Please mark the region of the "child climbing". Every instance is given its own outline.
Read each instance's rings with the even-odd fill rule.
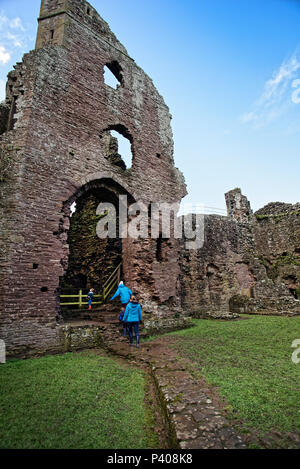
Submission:
[[[141,307],[134,295],[132,295],[130,301],[127,306],[124,314],[123,321],[127,323],[127,327],[129,334],[130,346],[133,346],[133,328],[135,333],[136,343],[136,347],[139,348],[139,324],[142,320],[142,314]]]
[[[123,322],[123,336],[126,336],[127,331],[126,322],[124,322],[123,318],[126,307],[129,302],[132,295],[132,291],[127,287],[124,285],[123,281],[121,281],[116,292],[113,296],[110,301],[111,301],[118,296],[120,296],[121,304],[122,305],[120,317],[119,319]]]
[[[94,290],[95,289],[91,288],[87,296],[88,298],[89,311],[90,310],[93,308],[91,306],[94,294]]]

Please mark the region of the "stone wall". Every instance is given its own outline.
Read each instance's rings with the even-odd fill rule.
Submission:
[[[77,350],[93,348],[101,346],[103,343],[103,327],[98,324],[90,322],[84,322],[86,323],[70,324],[66,324],[59,326],[58,331],[58,343],[60,347],[63,352],[69,352]]]
[[[0,337],[5,340],[8,348],[16,353],[24,348],[28,350],[40,347],[51,349],[57,347],[56,316],[59,310],[59,283],[67,271],[69,254],[68,237],[71,204],[94,188],[105,189],[117,195],[125,194],[133,200],[140,200],[147,204],[151,202],[179,202],[186,193],[183,176],[174,166],[170,111],[150,79],[128,54],[104,21],[85,0],[42,0],[36,50],[25,55],[22,62],[16,65],[8,80],[6,101],[0,110],[1,191],[0,279],[1,283],[0,310]],[[124,280],[137,290],[140,296],[155,312],[155,306],[172,298],[178,303],[178,246],[172,239],[168,249],[174,252],[165,260],[163,269],[157,268],[155,240],[125,241],[122,247]],[[107,156],[107,132],[115,130],[130,140],[133,158],[131,169],[126,169]],[[115,90],[104,83],[104,66],[114,71],[120,85]],[[166,282],[170,285],[170,291],[165,289]]]
[[[270,312],[300,311],[299,279],[300,271],[300,204],[292,205],[288,204],[272,203],[253,214],[247,198],[241,194],[240,188],[225,194],[228,211],[228,217],[208,215],[204,218],[205,239],[203,247],[198,250],[188,250],[182,245],[181,267],[182,275],[183,307],[188,311],[198,313],[210,311],[254,312],[266,310]]]

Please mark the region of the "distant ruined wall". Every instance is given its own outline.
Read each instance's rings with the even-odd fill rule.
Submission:
[[[247,198],[241,194],[240,188],[226,194],[228,217],[206,215],[204,220],[205,240],[203,247],[195,251],[187,251],[183,246],[181,260],[183,305],[186,310],[198,312],[219,311],[247,312],[263,310],[272,311],[300,311],[300,204],[293,205],[276,203],[270,204],[253,214]]]
[[[256,221],[254,225],[254,234],[257,252],[259,258],[265,267],[268,279],[272,280],[277,289],[281,285],[285,285],[291,296],[300,300],[300,202],[294,205],[276,202],[269,204],[255,213]]]
[[[117,194],[129,194],[133,200],[141,200],[147,204],[151,202],[179,202],[186,192],[183,176],[173,165],[173,144],[169,110],[148,76],[136,64],[92,6],[83,0],[42,0],[36,49],[23,57],[8,77],[6,101],[0,107],[0,146],[1,150],[0,183],[1,198],[0,273],[1,288],[0,305],[0,337],[5,340],[9,353],[23,353],[36,349],[55,350],[58,346],[56,319],[59,307],[59,283],[67,268],[69,251],[67,240],[69,226],[70,206],[76,198],[96,187],[100,190],[110,190]],[[179,290],[173,287],[169,294],[164,288],[166,282],[178,286],[178,242],[170,240],[172,255],[160,270],[156,256],[156,240],[123,242],[124,280],[138,289],[141,299],[147,303],[149,309],[173,297],[175,304],[179,302]],[[125,170],[106,155],[107,131],[115,129],[130,140],[133,155],[132,168]],[[104,83],[104,65],[114,72],[120,83],[116,90]],[[144,279],[145,271],[150,280],[146,283]]]

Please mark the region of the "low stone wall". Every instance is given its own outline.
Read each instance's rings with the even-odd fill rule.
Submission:
[[[61,350],[64,352],[92,348],[100,346],[102,343],[102,333],[103,327],[94,323],[86,322],[88,323],[76,324],[66,324],[59,326],[58,331],[59,341]]]
[[[34,331],[24,328],[24,339],[19,341],[10,342],[5,340],[5,337],[1,336],[6,346],[6,356],[9,358],[27,358],[40,356],[48,354],[54,354],[97,347],[101,345],[102,341],[103,326],[98,323],[90,321],[77,321],[77,322],[61,324],[54,327],[39,327],[38,331],[40,335],[40,341],[35,341],[37,326]]]
[[[14,334],[9,334],[9,327],[0,327],[0,339],[4,340],[6,347],[6,353],[8,358],[28,358],[39,355],[60,353],[62,351],[58,341],[56,324],[41,324],[35,323],[34,318],[30,321],[16,321],[8,326],[15,328],[14,329]]]
[[[107,332],[111,333],[113,341],[119,341],[120,337],[118,329],[120,329],[118,320],[112,320],[113,316],[117,319],[119,314],[113,311],[113,306],[110,311],[103,312],[101,308],[97,311],[92,311],[90,314],[91,318],[85,318],[79,317],[74,320],[67,320],[59,324],[55,324],[40,326],[37,332],[37,325],[23,322],[22,327],[23,338],[18,340],[10,341],[8,336],[0,335],[0,339],[3,339],[6,345],[7,355],[10,358],[16,357],[21,358],[26,358],[40,356],[47,354],[54,354],[98,347],[103,346],[103,342],[107,341]],[[140,333],[141,337],[145,337],[151,335],[157,335],[193,326],[192,319],[174,311],[169,318],[163,311],[161,314],[144,314],[142,327]],[[38,331],[39,340],[35,340]],[[105,312],[108,317],[106,321]]]
[[[177,351],[172,346],[175,341],[172,337],[165,337],[143,344],[139,350],[134,347],[128,347],[128,343],[114,343],[108,348],[109,352],[126,359],[134,365],[138,365],[148,369],[153,380],[160,407],[160,414],[165,424],[165,436],[168,444],[168,448],[177,449],[242,449],[246,448],[241,436],[237,434],[231,423],[224,415],[219,403],[219,399],[215,399],[207,383],[202,379],[197,379],[190,373],[190,361],[178,357]]]
[[[174,356],[170,356],[169,350],[168,355],[164,355],[162,360],[151,360],[150,364],[153,378],[155,382],[160,401],[168,422],[170,438],[172,444],[172,448],[189,449],[245,449],[246,445],[218,408],[216,408],[206,391],[202,389],[200,382],[193,378],[187,369],[187,364],[182,360],[179,362]]]
[[[193,326],[192,319],[189,317],[183,316],[178,317],[170,317],[162,318],[156,317],[148,318],[144,319],[144,321],[143,336],[161,334],[168,332],[171,332],[177,330],[188,328]]]
[[[234,295],[230,300],[229,304],[229,308],[232,313],[248,313],[246,314],[265,312],[269,312],[273,314],[284,314],[288,312],[296,314],[300,314],[300,301],[293,298],[284,296],[282,297],[249,298],[247,296],[239,295]]]
[[[193,318],[202,319],[213,319],[228,320],[232,320],[239,319],[240,315],[239,314],[227,311],[217,311],[219,312],[211,311],[204,311],[198,310],[200,311],[194,311],[190,314]]]

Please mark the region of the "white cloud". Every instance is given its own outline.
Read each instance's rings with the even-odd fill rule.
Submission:
[[[25,49],[28,42],[28,34],[25,28],[22,23],[20,17],[16,17],[10,18],[2,11],[0,11],[0,42],[1,46],[0,53],[0,65],[6,64],[12,57],[14,53],[14,49],[19,48],[23,48]]]
[[[0,45],[0,63],[4,65],[5,64],[10,60],[11,56],[11,55],[6,49],[3,45]]]
[[[256,120],[257,118],[256,114],[252,111],[251,112],[245,113],[241,118],[242,122],[246,123]]]
[[[8,20],[8,19],[1,11],[0,16],[0,32],[3,28],[3,26],[7,24]]]
[[[0,39],[3,40],[3,37],[6,32],[10,29],[9,23],[9,19],[2,13],[4,12],[0,12]]]
[[[13,42],[14,47],[23,47],[23,43],[21,38],[18,36],[9,32],[7,32],[5,36],[8,40]]]
[[[18,17],[11,19],[9,24],[11,28],[16,29],[20,29],[21,31],[25,31],[25,29],[22,24],[21,19]]]
[[[254,103],[253,108],[242,116],[241,117],[241,121],[246,124],[252,123],[256,127],[262,127],[277,119],[284,114],[292,103],[292,87],[298,72],[300,76],[300,47],[298,47],[294,53],[289,58],[284,60],[280,67],[274,72],[271,78],[267,80],[264,86],[264,89],[259,99]]]
[[[292,98],[293,103],[298,104],[300,103],[300,79],[295,79],[297,80],[293,80],[292,84],[292,88],[296,88],[296,89],[292,94]]]
[[[17,17],[10,19],[1,11],[0,16],[0,31],[4,29],[2,28],[18,29],[24,32],[26,30],[25,29],[20,18],[18,17]]]

